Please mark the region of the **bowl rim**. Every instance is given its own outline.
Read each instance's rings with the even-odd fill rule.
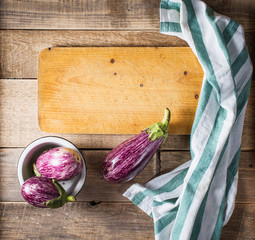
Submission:
[[[41,140],[45,140],[44,141],[39,143],[46,143],[51,141],[46,141],[48,140],[46,139],[51,140],[52,143],[60,143],[54,140],[60,140],[69,144],[77,151],[81,158],[83,162],[84,172],[84,177],[79,180],[80,182],[82,179],[82,184],[78,192],[74,194],[73,194],[75,198],[78,195],[84,186],[87,176],[87,171],[85,159],[78,148],[70,141],[62,137],[54,136],[44,136],[39,138],[38,138],[29,143],[24,149],[20,155],[19,158],[17,166],[18,172],[18,179],[21,186],[22,188],[22,186],[25,181],[23,177],[22,170],[22,168],[25,157],[29,151],[39,144],[35,144]]]

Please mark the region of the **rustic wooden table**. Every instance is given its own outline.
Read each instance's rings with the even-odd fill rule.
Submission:
[[[154,238],[152,220],[134,205],[122,197],[122,193],[134,182],[144,183],[155,176],[168,171],[172,169],[189,159],[189,136],[170,136],[162,149],[153,159],[140,175],[132,182],[119,185],[112,185],[104,182],[99,172],[102,161],[108,151],[129,137],[128,135],[74,135],[68,134],[58,135],[71,141],[81,149],[87,163],[87,178],[86,183],[75,203],[69,203],[59,210],[38,209],[25,203],[20,194],[20,187],[17,177],[17,161],[24,147],[37,138],[50,135],[40,131],[37,118],[37,62],[39,52],[45,48],[60,46],[188,46],[185,42],[177,38],[161,35],[159,31],[159,8],[160,0],[124,0],[120,1],[108,0],[83,1],[79,0],[70,1],[26,0],[1,0],[0,5],[0,104],[0,212],[1,216],[0,239],[150,239]],[[251,92],[244,125],[239,175],[239,185],[236,201],[236,207],[229,223],[223,228],[222,239],[255,239],[255,124],[255,102],[254,85]],[[205,0],[214,10],[231,17],[244,26],[249,52],[253,61],[255,60],[254,48],[255,30],[255,1],[249,0]]]

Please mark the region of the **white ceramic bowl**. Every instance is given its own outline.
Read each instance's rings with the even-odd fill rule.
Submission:
[[[58,181],[66,191],[68,195],[76,196],[80,191],[85,183],[86,173],[86,168],[85,161],[82,155],[76,147],[70,142],[65,139],[57,137],[43,137],[34,141],[27,146],[22,153],[19,159],[18,166],[18,177],[21,187],[25,181],[30,177],[35,176],[33,172],[33,164],[42,153],[46,150],[56,147],[64,147],[72,149],[78,152],[83,162],[83,169],[81,173],[73,179],[65,181]]]

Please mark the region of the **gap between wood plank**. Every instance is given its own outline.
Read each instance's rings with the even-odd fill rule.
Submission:
[[[115,148],[77,148],[81,151],[110,151],[114,149]],[[190,152],[190,150],[180,150],[182,149],[172,150],[163,149],[158,151],[159,153],[172,152]],[[25,149],[25,147],[0,147],[0,151],[2,149]],[[251,149],[253,150],[246,149],[242,149],[241,152],[254,152],[255,154],[255,150]],[[161,161],[160,157],[159,155],[159,160]]]
[[[122,31],[129,32],[160,32],[160,28],[156,29],[155,28],[137,29],[131,29],[133,28],[128,29],[122,28],[124,29],[117,29],[113,28],[105,29],[89,29],[91,28],[78,29],[74,28],[72,29],[66,28],[68,29],[63,28],[57,29],[50,29],[52,28],[46,29],[29,29],[23,28],[25,29],[11,28],[0,28],[0,31],[36,31],[86,31],[95,32],[99,31],[110,32],[118,32]],[[249,31],[251,32],[254,30],[248,29],[247,32]]]
[[[124,205],[122,204],[130,205],[134,205],[135,207],[135,204],[130,201],[123,202],[119,201],[102,201],[96,205],[105,204],[103,203],[108,204],[119,204]],[[0,201],[0,204],[29,204],[25,201],[12,201],[8,202],[4,201]],[[236,205],[255,205],[255,202],[244,202],[246,203],[242,202],[236,202]],[[77,201],[70,203],[70,202],[66,204],[72,204],[85,203],[89,203],[93,201]],[[96,199],[95,201],[97,201]],[[93,207],[92,205],[91,207]]]

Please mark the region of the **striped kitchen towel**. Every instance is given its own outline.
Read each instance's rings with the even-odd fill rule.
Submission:
[[[197,57],[204,71],[204,77],[198,105],[191,133],[190,150],[192,159],[171,172],[160,176],[150,181],[144,186],[137,184],[132,185],[123,195],[129,199],[154,219],[155,239],[165,240],[170,239],[174,240],[195,239],[205,240],[210,239],[220,239],[222,228],[228,221],[234,209],[235,196],[237,191],[238,167],[241,145],[241,139],[244,117],[250,88],[252,73],[252,66],[245,42],[243,28],[237,23],[228,17],[218,14],[201,1],[197,0],[162,0],[160,8],[160,27],[161,33],[180,37],[187,42]]]

